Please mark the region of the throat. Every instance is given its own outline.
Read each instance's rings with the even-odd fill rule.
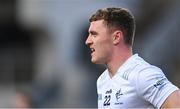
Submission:
[[[108,68],[108,70],[110,78],[113,78],[117,72],[118,69],[117,69],[113,71],[113,70]]]
[[[111,78],[117,74],[115,73],[117,73],[119,68],[122,67],[123,64],[127,61],[130,56],[125,57],[124,55],[124,58],[119,58],[118,60],[118,58],[111,62],[107,64],[107,68],[109,72],[109,74]]]

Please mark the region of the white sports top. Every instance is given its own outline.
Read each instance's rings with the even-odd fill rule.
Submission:
[[[152,107],[160,108],[163,103],[170,94],[176,90],[178,90],[179,89],[175,86],[166,78],[161,69],[152,65],[151,65],[143,60],[142,58],[137,55],[139,54],[135,54],[128,59],[118,70],[116,74],[111,78],[110,78],[108,70],[105,70],[100,76],[97,81],[98,104],[98,108],[107,108],[111,109],[116,108],[154,108]]]

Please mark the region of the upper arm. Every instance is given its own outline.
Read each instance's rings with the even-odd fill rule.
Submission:
[[[180,90],[177,90],[175,91],[167,97],[167,98],[162,105],[161,108],[180,108]]]

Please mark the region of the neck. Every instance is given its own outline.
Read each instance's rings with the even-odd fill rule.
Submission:
[[[114,50],[111,60],[107,63],[107,68],[110,73],[110,77],[112,78],[116,73],[119,68],[120,67],[126,62],[124,61],[128,61],[126,60],[131,57],[133,55],[132,52],[132,48],[130,47],[131,48],[127,47],[123,48],[121,46],[121,49],[117,48],[117,50]]]

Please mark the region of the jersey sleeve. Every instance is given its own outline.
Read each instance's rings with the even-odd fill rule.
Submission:
[[[159,68],[153,67],[149,67],[151,68],[146,68],[138,72],[136,83],[137,93],[138,91],[139,96],[146,100],[147,101],[154,105],[154,107],[159,108],[160,108],[163,103],[170,94],[176,90],[178,90],[178,88],[169,81],[164,74]]]

